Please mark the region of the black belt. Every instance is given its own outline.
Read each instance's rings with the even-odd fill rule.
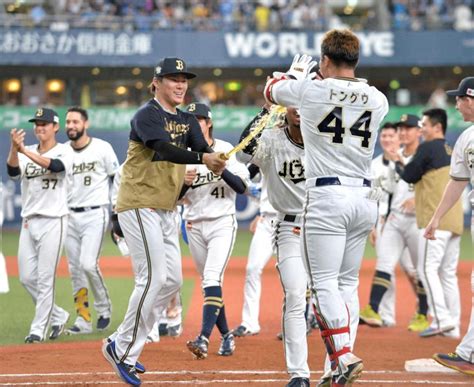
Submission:
[[[338,185],[342,185],[341,181],[336,177],[325,177],[321,178],[317,178],[316,181],[315,186],[320,187],[318,186]],[[371,181],[367,180],[368,179],[363,179],[363,183],[362,186],[369,187],[371,187]]]
[[[91,210],[98,209],[102,206],[92,206],[90,207],[84,207],[68,208],[72,211],[75,212],[85,212]]]
[[[286,222],[295,222],[297,216],[295,215],[285,215],[283,219]]]

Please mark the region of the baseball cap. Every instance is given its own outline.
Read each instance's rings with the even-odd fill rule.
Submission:
[[[53,123],[59,123],[59,117],[57,113],[53,110],[48,108],[38,108],[35,113],[34,117],[30,119],[29,118],[29,122],[44,121],[44,122]]]
[[[411,114],[403,114],[400,119],[400,121],[396,123],[396,126],[416,127],[420,127],[420,119],[418,116]]]
[[[467,96],[474,97],[474,77],[467,77],[462,80],[461,81],[458,87],[458,89],[454,90],[450,90],[446,92],[447,95],[452,96]]]
[[[201,117],[212,119],[212,114],[210,109],[207,105],[203,103],[194,102],[190,104],[187,106],[186,111],[196,116]]]
[[[154,74],[155,77],[162,77],[167,75],[176,74],[181,74],[185,75],[187,79],[191,79],[196,77],[196,74],[187,71],[186,63],[182,59],[174,57],[166,57],[160,61],[158,65],[155,67]]]

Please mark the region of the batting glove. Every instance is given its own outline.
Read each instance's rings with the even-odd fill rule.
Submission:
[[[293,61],[289,69],[286,74],[292,78],[298,80],[302,80],[307,78],[312,79],[316,78],[316,73],[311,73],[311,70],[317,65],[317,61],[313,61],[311,56],[304,54],[302,55],[296,54],[293,59]]]
[[[257,199],[260,199],[261,193],[261,183],[254,183],[252,182],[248,185],[247,190],[248,195]]]
[[[368,191],[367,198],[370,200],[377,201],[381,200],[384,195],[384,192],[382,188],[378,187],[372,187],[369,192]]]

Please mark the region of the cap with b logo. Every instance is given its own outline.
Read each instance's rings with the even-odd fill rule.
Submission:
[[[474,77],[465,77],[460,83],[457,90],[450,90],[446,92],[447,95],[452,96],[467,96],[474,97]]]
[[[38,108],[35,113],[34,117],[29,120],[29,122],[44,121],[44,122],[53,123],[59,123],[59,117],[57,113],[53,110],[48,108]]]
[[[188,79],[196,78],[196,74],[187,71],[186,63],[182,59],[173,57],[167,57],[162,59],[159,63],[155,68],[154,75],[156,77],[162,77],[168,75],[179,74],[183,74]]]
[[[186,109],[187,112],[193,114],[194,116],[207,118],[212,119],[212,114],[210,109],[207,105],[203,103],[194,102],[190,104],[189,104],[187,108]]]
[[[396,126],[415,127],[420,127],[420,119],[418,116],[411,114],[403,114],[400,119],[400,120],[396,125]]]

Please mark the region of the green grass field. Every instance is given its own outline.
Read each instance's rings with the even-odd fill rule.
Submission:
[[[251,239],[253,234],[245,230],[240,230],[237,235],[237,237],[232,255],[238,257],[247,257]],[[3,242],[2,250],[5,256],[16,256],[17,254],[19,233],[14,231],[3,232]],[[462,236],[461,243],[461,250],[460,259],[465,260],[473,259],[472,245],[470,231],[466,230]],[[120,254],[118,249],[111,240],[111,239],[107,233],[102,250],[102,256],[119,256]],[[375,249],[367,242],[364,258],[373,259],[375,258]],[[189,247],[181,240],[181,248],[183,256],[190,256]]]
[[[17,277],[10,277],[10,292],[6,294],[0,294],[0,345],[15,344],[23,343],[24,338],[28,333],[30,323],[33,316],[34,307],[30,297],[20,283]],[[113,318],[110,332],[116,329],[125,313],[130,295],[133,288],[133,278],[105,278],[113,304]],[[68,311],[74,317],[74,311],[70,278],[58,278],[56,282],[56,303]],[[7,256],[16,256],[18,245],[18,232],[3,232],[2,252]],[[246,258],[252,235],[249,231],[239,231],[235,245],[233,255]],[[467,230],[462,237],[461,248],[461,259],[468,260],[473,260],[471,237]],[[194,284],[193,280],[185,279],[182,294],[184,317],[188,307]],[[105,332],[94,332],[93,334],[77,336],[61,336],[58,341],[96,340],[105,337]],[[121,254],[108,236],[105,240],[102,255],[107,256],[117,256]],[[372,260],[376,255],[373,249],[368,242],[364,257]],[[184,256],[190,256],[188,246],[182,243],[182,251]],[[92,315],[95,322],[96,316]],[[73,322],[72,316],[69,323]]]

